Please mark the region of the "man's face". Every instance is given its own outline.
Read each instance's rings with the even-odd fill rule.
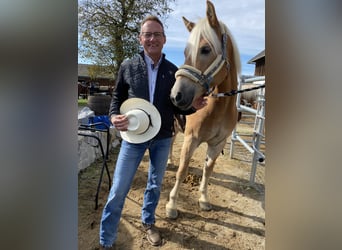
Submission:
[[[161,26],[158,22],[154,21],[148,21],[142,26],[141,30],[141,34],[139,36],[139,40],[141,45],[143,46],[145,53],[153,59],[155,58],[159,58],[161,54],[162,48],[166,41],[166,37],[164,35],[163,30]]]

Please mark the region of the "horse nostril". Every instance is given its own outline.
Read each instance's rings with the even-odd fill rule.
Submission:
[[[175,98],[175,101],[178,102],[182,99],[182,95],[181,92],[178,92]]]

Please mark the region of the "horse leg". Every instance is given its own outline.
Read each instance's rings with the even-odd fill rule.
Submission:
[[[170,218],[171,219],[175,219],[178,217],[177,204],[177,200],[181,183],[183,182],[186,176],[187,175],[189,162],[194,151],[197,147],[198,145],[192,141],[191,140],[191,135],[187,140],[185,137],[183,144],[181,152],[180,161],[179,167],[176,174],[176,181],[174,186],[169,195],[169,201],[166,205],[166,217]]]
[[[198,201],[201,210],[208,211],[212,209],[212,207],[209,200],[208,193],[208,184],[210,177],[212,174],[216,160],[221,152],[222,152],[224,146],[226,142],[226,140],[224,140],[224,142],[212,147],[213,146],[208,145],[208,152],[207,156],[203,170],[202,178],[199,190],[200,194],[200,197]]]
[[[169,152],[168,160],[167,164],[170,165],[174,165],[173,156],[173,148],[174,144],[177,134],[177,133],[176,131],[174,135],[173,135],[171,144]]]

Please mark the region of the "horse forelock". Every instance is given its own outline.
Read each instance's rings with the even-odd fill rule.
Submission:
[[[187,57],[189,58],[192,65],[196,65],[195,64],[197,60],[197,51],[199,50],[200,42],[202,38],[206,40],[210,45],[212,47],[216,54],[221,54],[222,50],[221,43],[216,34],[214,30],[210,26],[206,18],[203,18],[198,21],[195,26],[192,30],[189,36],[186,49]]]
[[[222,40],[218,38],[218,37],[215,31],[209,24],[206,18],[203,18],[198,21],[190,33],[185,51],[186,56],[189,60],[192,66],[196,65],[197,57],[197,51],[199,50],[200,42],[202,38],[206,40],[210,45],[214,51],[216,55],[222,54]],[[234,57],[234,61],[236,68],[238,74],[240,74],[241,66],[239,53],[234,39],[230,31],[227,27],[223,22],[219,21],[221,29],[221,34],[226,33],[229,37],[232,43],[231,48],[232,46]],[[229,56],[229,54],[226,55]]]

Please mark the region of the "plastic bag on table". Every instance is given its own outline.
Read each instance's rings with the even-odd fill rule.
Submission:
[[[105,124],[101,124],[94,126],[99,129],[103,129],[110,128],[112,124],[111,123],[109,119],[109,116],[104,115],[98,116],[89,117],[88,121],[88,125],[89,124],[101,122]]]
[[[95,115],[94,111],[92,110],[88,107],[84,107],[78,114],[78,124],[88,124],[89,120],[90,117],[94,117]]]

